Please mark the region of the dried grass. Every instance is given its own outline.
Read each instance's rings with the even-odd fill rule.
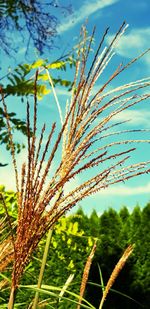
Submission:
[[[89,256],[88,257],[85,265],[83,274],[80,288],[80,292],[79,303],[77,307],[77,309],[80,309],[81,307],[82,299],[84,295],[85,290],[88,279],[89,274],[91,265],[92,263],[93,258],[95,253],[96,247],[96,242],[98,241],[95,241]]]
[[[122,256],[116,265],[110,277],[104,290],[102,298],[100,304],[99,309],[102,309],[104,302],[105,301],[108,294],[111,288],[114,283],[120,272],[124,266],[127,260],[131,254],[133,250],[133,245],[129,245],[127,249],[124,252]]]

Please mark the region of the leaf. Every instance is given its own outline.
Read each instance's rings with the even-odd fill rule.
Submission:
[[[92,247],[93,246],[93,242],[92,237],[88,237],[88,243],[89,247]]]
[[[103,293],[105,289],[104,284],[102,273],[99,263],[98,266],[99,272],[101,285],[102,291]]]
[[[9,164],[4,164],[0,163],[0,167],[4,167],[8,165]]]
[[[57,298],[60,298],[60,295],[50,291],[50,290],[54,291],[61,292],[62,288],[46,285],[42,285],[41,288],[38,288],[34,285],[20,285],[20,287],[25,288],[31,289],[41,293],[47,294]],[[81,307],[85,308],[89,308],[90,309],[90,308],[95,309],[95,307],[89,303],[89,302],[82,298],[82,300],[88,305],[82,304],[81,303]],[[72,296],[73,296],[78,299],[80,298],[80,296],[74,293],[67,290],[65,290],[65,293],[67,293]],[[76,304],[78,304],[78,302],[74,300],[67,297],[62,296],[61,299],[64,299]]]
[[[111,288],[110,291],[112,292],[120,295],[136,303],[141,307],[143,307],[143,305],[131,297],[121,292]],[[95,283],[91,282],[88,282],[88,284],[99,287],[102,287],[100,288],[105,287],[100,284]]]
[[[46,74],[39,74],[38,76],[38,80],[40,80],[47,81],[48,79],[48,75]]]
[[[14,309],[17,308],[21,308],[21,306],[26,305],[25,301],[24,303],[17,303],[14,305]],[[0,309],[8,308],[8,303],[6,304],[0,305]]]
[[[48,94],[52,91],[49,89],[47,89],[46,85],[38,85],[37,88],[37,96],[40,101],[43,97],[43,96]]]
[[[63,86],[67,87],[72,85],[72,82],[67,80],[64,80],[60,78],[56,79],[57,78],[53,78],[53,81],[54,85],[59,84],[62,86]]]
[[[58,61],[60,62],[55,62],[47,65],[47,68],[50,69],[62,69],[63,68],[64,69],[66,65],[66,62],[62,61]]]
[[[20,69],[24,74],[25,77],[31,70],[32,68],[32,65],[28,64],[19,64],[18,66]]]
[[[68,269],[72,269],[70,270],[74,269],[75,266],[74,265],[73,260],[71,260],[68,266]]]
[[[77,235],[78,233],[78,222],[75,222],[73,225],[72,229],[72,233],[73,235]]]
[[[9,282],[11,283],[11,282],[10,278],[5,275],[1,273],[0,272],[0,276],[4,279],[5,279]]]
[[[45,63],[46,65],[45,60],[41,59],[39,59],[33,63],[32,66],[33,69],[38,68],[45,65]]]

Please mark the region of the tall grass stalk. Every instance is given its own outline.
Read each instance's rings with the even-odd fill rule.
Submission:
[[[103,294],[99,307],[99,309],[102,309],[103,306],[107,296],[111,288],[114,283],[120,272],[124,266],[127,260],[131,254],[133,250],[133,245],[129,245],[127,249],[126,249],[118,262],[115,267],[111,275],[103,292]]]
[[[42,281],[44,273],[46,263],[49,249],[50,244],[52,236],[52,230],[51,228],[48,232],[43,256],[42,263],[38,280],[37,288],[41,288]],[[60,117],[61,124],[63,125],[63,120],[62,113],[58,98],[54,87],[52,79],[49,73],[48,69],[45,69],[47,74],[50,85],[52,87],[52,91],[54,96]],[[38,304],[39,294],[38,290],[35,295],[35,298],[33,304],[33,309],[36,309]]]
[[[56,103],[56,104],[58,108],[58,110],[60,117],[61,124],[63,125],[63,118],[61,109],[57,95],[54,87],[52,79],[48,70],[49,69],[45,69],[47,74],[50,85],[52,88],[53,93]]]
[[[135,130],[116,130],[127,121],[118,121],[116,117],[131,107],[148,99],[150,95],[147,90],[150,85],[150,78],[145,78],[115,87],[111,90],[108,88],[113,80],[149,51],[147,50],[124,65],[120,64],[114,71],[104,84],[94,93],[92,91],[98,79],[100,79],[106,68],[114,55],[117,44],[127,27],[126,23],[123,23],[112,40],[108,47],[103,48],[103,44],[109,30],[108,28],[103,35],[90,66],[88,61],[94,34],[94,30],[89,42],[86,39],[86,30],[84,27],[81,36],[82,46],[80,43],[78,52],[72,90],[72,96],[67,108],[62,127],[55,135],[56,123],[53,123],[45,144],[42,143],[45,136],[46,127],[45,123],[41,129],[39,141],[37,139],[37,127],[38,123],[37,114],[37,90],[38,72],[36,72],[34,90],[34,105],[33,109],[34,115],[32,120],[29,102],[27,102],[27,130],[28,136],[27,140],[28,156],[27,161],[22,164],[21,181],[19,181],[18,171],[12,132],[7,110],[7,106],[2,93],[2,101],[9,135],[12,158],[15,174],[18,203],[18,218],[16,235],[14,237],[14,259],[12,277],[12,283],[9,306],[9,309],[13,308],[14,296],[26,266],[30,259],[39,242],[48,230],[52,228],[59,218],[84,198],[91,195],[116,183],[124,182],[131,178],[150,172],[150,161],[145,161],[132,164],[127,162],[132,158],[138,144],[150,143],[149,138],[136,138],[135,134],[147,134],[148,130],[138,128]],[[65,187],[70,181],[82,174],[83,174],[80,184],[74,186],[74,188],[68,192]],[[62,146],[63,152],[63,156],[60,155],[56,170],[50,179],[49,172],[51,167]],[[123,134],[133,133],[135,138],[125,138]],[[88,174],[89,169],[94,174]],[[84,38],[85,44],[82,43]]]
[[[80,290],[79,305],[78,303],[77,309],[80,309],[85,290],[88,279],[89,273],[93,258],[95,253],[97,240],[95,241],[89,256],[88,256],[84,269],[81,283]]]
[[[45,246],[44,252],[42,260],[41,269],[40,267],[40,272],[38,280],[37,288],[41,288],[42,281],[44,273],[46,263],[48,254],[49,248],[51,242],[52,234],[53,230],[51,228],[48,232],[48,233]],[[33,307],[31,308],[35,309],[37,308],[39,296],[39,292],[37,291],[35,295],[35,300],[34,298]]]
[[[12,286],[11,289],[9,301],[8,305],[8,309],[13,309],[14,308],[15,296],[16,290],[15,286]]]

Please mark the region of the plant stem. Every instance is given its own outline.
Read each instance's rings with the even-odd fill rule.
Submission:
[[[13,309],[14,307],[15,292],[15,288],[13,285],[11,289],[10,296],[8,305],[8,309]]]
[[[43,256],[42,263],[39,276],[38,281],[37,288],[41,288],[42,281],[44,273],[46,263],[47,259],[48,253],[49,248],[52,236],[52,234],[53,230],[51,228],[48,233],[46,242]],[[38,290],[35,294],[34,302],[33,303],[33,307],[31,308],[36,309],[37,307],[39,297],[39,293]]]
[[[48,70],[49,69],[45,69],[48,77],[49,82],[52,88],[53,93],[56,103],[60,117],[60,120],[63,127],[63,118],[61,109],[58,98],[57,99],[57,95],[54,87],[53,81]]]

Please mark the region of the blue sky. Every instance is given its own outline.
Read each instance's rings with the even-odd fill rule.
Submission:
[[[59,48],[54,49],[51,53],[46,53],[41,57],[48,58],[49,62],[56,59],[61,55],[68,52],[75,43],[76,45],[81,26],[88,18],[87,26],[89,33],[92,32],[93,26],[96,25],[96,30],[95,41],[93,49],[97,46],[102,35],[107,26],[110,26],[109,34],[105,44],[107,45],[123,21],[125,20],[129,25],[117,48],[115,57],[111,64],[114,66],[122,61],[125,63],[149,47],[150,37],[150,7],[149,0],[141,1],[120,0],[74,1],[72,0],[73,14],[65,17],[60,16],[61,21],[58,27],[59,36],[56,40],[56,44]],[[130,210],[138,203],[143,207],[150,199],[150,175],[144,175],[128,181],[126,184],[115,185],[98,193],[94,196],[88,198],[79,204],[89,213],[94,207],[100,214],[105,208],[112,207],[118,209],[123,205],[128,206]],[[150,114],[149,101],[133,109],[126,111],[120,115],[120,120],[132,119],[127,128],[150,128]],[[132,67],[128,72],[115,81],[115,85],[150,76],[150,53]],[[40,124],[46,120],[48,125],[51,118],[59,121],[58,112],[52,96],[48,95],[39,106]],[[25,46],[21,45],[15,60],[9,58],[3,55],[3,59],[1,58],[2,76],[7,72],[7,66],[15,67],[19,62],[27,62],[27,59],[24,59]],[[9,190],[14,188],[13,174],[9,163],[8,167],[1,169],[0,178],[0,182],[6,185]],[[10,109],[16,111],[20,117],[24,117],[24,106],[14,98],[9,98],[7,102]],[[150,150],[150,146],[145,144],[140,147],[134,160],[136,161],[149,159]],[[68,94],[65,89],[58,87],[56,91],[61,102],[62,106],[66,101]],[[0,154],[0,161],[9,160],[8,154],[3,150]],[[38,56],[36,52],[32,49],[29,55],[29,60],[36,60]],[[19,166],[23,162],[26,156],[26,149],[19,156]],[[67,72],[64,76],[68,79],[72,77],[72,72]],[[97,87],[103,84],[102,79],[97,82]],[[107,70],[108,75],[112,68],[110,64]],[[75,179],[75,186],[81,180]],[[71,189],[74,185],[72,182],[68,187]],[[63,4],[71,3],[69,1],[63,1]],[[5,61],[5,69],[2,65]],[[17,138],[23,139],[18,136]]]

